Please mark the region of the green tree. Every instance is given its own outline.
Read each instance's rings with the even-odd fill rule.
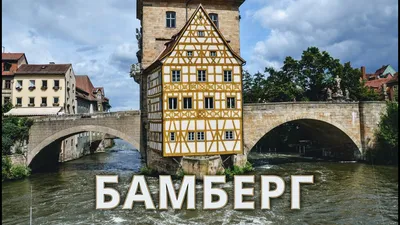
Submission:
[[[369,156],[371,161],[375,163],[390,164],[398,164],[398,102],[392,101],[387,103],[386,113],[382,115],[381,120],[379,124],[379,127],[375,135],[376,139],[376,147],[369,152]]]
[[[8,102],[9,103],[4,103],[6,104],[2,105],[2,114],[3,114],[11,110],[13,106],[12,103]]]

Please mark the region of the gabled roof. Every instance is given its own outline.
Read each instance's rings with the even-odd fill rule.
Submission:
[[[20,74],[65,74],[72,65],[73,64],[22,64],[15,73],[15,75]]]
[[[25,57],[26,60],[25,54],[23,53],[2,53],[2,60],[13,60],[17,61],[18,60],[22,57]]]
[[[207,19],[223,41],[225,45],[232,54],[232,55],[238,59],[243,63],[245,63],[244,59],[240,57],[240,55],[233,50],[224,37],[217,26],[213,23],[207,12],[202,5],[203,4],[199,4],[199,5],[185,24],[181,29],[179,32],[172,36],[171,41],[165,43],[165,48],[153,63],[145,69],[145,71],[150,70],[156,65],[160,65],[160,62],[165,58],[171,54],[179,42],[179,41],[184,33],[192,22],[199,10],[203,11]]]

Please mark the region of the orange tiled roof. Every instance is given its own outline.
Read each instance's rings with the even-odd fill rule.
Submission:
[[[70,64],[22,64],[15,73],[16,75],[19,74],[65,74],[72,65]]]

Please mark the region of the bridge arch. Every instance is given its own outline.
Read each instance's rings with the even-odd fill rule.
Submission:
[[[350,139],[360,152],[362,155],[362,146],[360,134],[360,123],[358,111],[358,107],[353,110],[348,110],[344,112],[339,109],[327,110],[324,112],[312,111],[303,106],[305,108],[296,107],[301,104],[297,104],[295,108],[291,106],[290,108],[278,109],[270,106],[276,106],[273,104],[266,104],[260,109],[254,109],[254,107],[250,106],[244,109],[244,121],[243,125],[244,131],[244,152],[247,156],[253,148],[263,137],[274,129],[286,123],[295,121],[309,123],[316,125],[324,125],[324,128],[329,128],[330,132],[335,131],[342,134]],[[320,132],[329,132],[327,131],[321,130]]]
[[[76,134],[84,132],[99,132],[105,134],[109,134],[115,136],[124,140],[139,150],[140,145],[136,139],[133,136],[115,129],[109,127],[97,125],[82,125],[78,126],[75,126],[64,129],[57,132],[47,137],[34,147],[32,150],[28,151],[27,160],[27,165],[30,165],[32,161],[39,152],[47,146],[56,141],[67,138]]]

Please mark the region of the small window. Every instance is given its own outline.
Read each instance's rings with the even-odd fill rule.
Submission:
[[[17,105],[22,105],[22,97],[17,97],[16,99]]]
[[[172,73],[172,82],[180,82],[181,78],[180,80],[180,71],[178,70],[173,70]]]
[[[227,100],[227,108],[230,109],[234,109],[235,107],[235,98],[233,97],[228,97]]]
[[[193,51],[187,51],[187,55],[188,57],[192,57],[193,55]]]
[[[35,87],[35,80],[30,80],[30,86],[28,87]]]
[[[54,80],[54,87],[59,87],[59,80]]]
[[[177,108],[177,98],[169,98],[168,105],[169,109],[172,110],[176,110]]]
[[[53,103],[58,104],[59,102],[59,97],[54,97],[53,99]]]
[[[201,82],[205,82],[206,80],[206,71],[204,70],[198,70],[198,81]]]
[[[10,97],[4,97],[4,104],[10,103]]]
[[[212,21],[216,26],[217,27],[219,27],[218,18],[218,14],[212,13],[209,14],[209,15]]]
[[[5,80],[5,89],[11,89],[11,80]]]
[[[195,139],[195,132],[188,132],[188,141],[194,141]]]
[[[192,109],[192,98],[183,98],[183,101],[184,107],[182,108],[187,109]]]
[[[203,132],[197,132],[197,140],[202,141],[206,140],[205,139],[205,133]]]
[[[205,32],[203,31],[198,31],[198,36],[200,37],[204,37],[205,36]]]
[[[16,87],[18,88],[22,88],[23,81],[21,80],[17,80]]]
[[[42,80],[42,87],[47,87],[47,80]]]
[[[170,132],[170,141],[175,141],[176,137],[175,136],[175,132]]]
[[[210,51],[210,56],[212,57],[216,57],[217,55],[216,51]]]
[[[166,13],[166,27],[169,28],[175,28],[176,26],[176,13],[171,11],[167,12]]]
[[[225,140],[233,140],[234,139],[234,135],[233,131],[226,131],[225,134]]]
[[[34,106],[35,98],[33,97],[29,97],[29,104],[30,106]]]
[[[206,97],[205,100],[205,108],[208,109],[213,109],[214,107],[213,97]]]
[[[229,71],[224,71],[224,81],[227,82],[231,82],[232,80],[232,71],[228,70]]]
[[[42,97],[42,101],[41,104],[46,105],[47,105],[47,97]]]
[[[12,64],[8,63],[4,63],[4,71],[10,71]]]

